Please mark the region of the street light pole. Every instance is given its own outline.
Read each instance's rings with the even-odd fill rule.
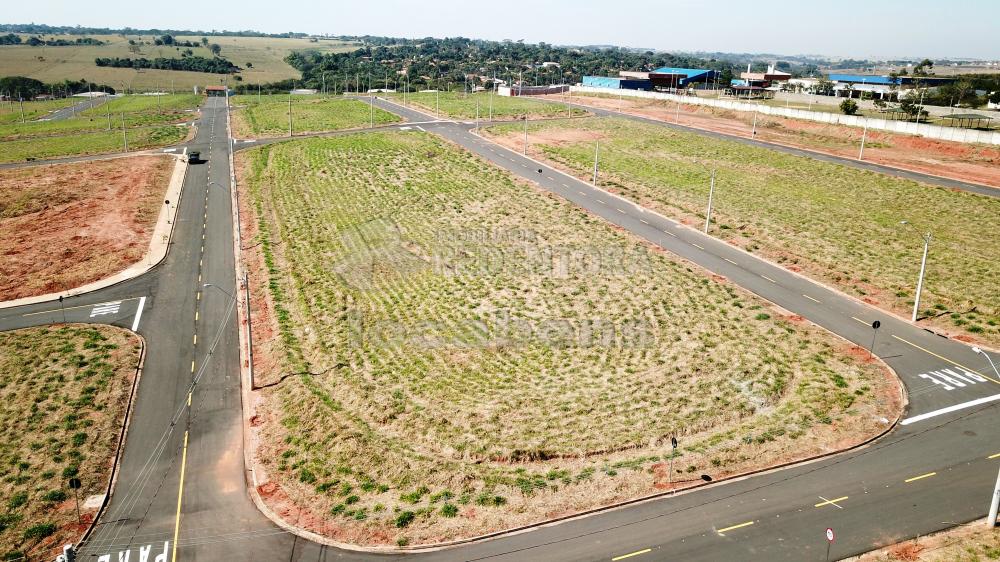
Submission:
[[[704,230],[705,234],[708,234],[710,225],[714,192],[716,171],[717,170],[713,169],[711,174],[710,187],[710,191],[708,201],[708,206],[706,214],[706,220]]]
[[[911,318],[911,322],[916,323],[919,309],[921,293],[925,275],[927,257],[930,243],[932,239],[932,232],[928,232],[920,237],[924,240],[924,245],[918,282],[916,290],[914,306]],[[901,224],[912,226],[908,221],[904,220]]]
[[[985,357],[991,366],[999,378],[1000,376],[1000,371],[994,363],[989,355],[985,351],[978,347],[973,347],[972,351]]]
[[[595,186],[597,185],[598,172],[599,160],[599,141],[596,141],[595,146],[594,168],[592,184]]]
[[[528,122],[528,118],[526,114],[523,118],[524,120],[524,136],[523,155],[526,156],[528,144],[528,128],[527,126]]]
[[[868,121],[866,117],[865,124],[863,134],[861,141],[860,149],[858,159],[859,161],[863,159],[863,155],[866,139],[868,127]]]

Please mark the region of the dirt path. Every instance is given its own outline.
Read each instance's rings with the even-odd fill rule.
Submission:
[[[53,165],[0,171],[0,268],[0,301],[9,300],[67,290],[107,277],[142,259],[149,246],[150,239],[175,161],[174,157],[150,155],[79,163]]]
[[[863,156],[866,161],[897,168],[1000,188],[1000,148],[986,146],[928,139],[919,136],[869,131]],[[758,115],[756,139],[763,141],[850,158],[858,157],[863,130],[857,128],[772,116]],[[753,124],[753,114],[700,106],[681,104],[678,123],[685,126],[732,135],[750,137]],[[631,99],[620,100],[577,95],[569,96],[543,96],[551,100],[566,101],[597,108],[615,111],[621,107],[622,111],[671,123],[678,121],[677,104],[659,100]]]

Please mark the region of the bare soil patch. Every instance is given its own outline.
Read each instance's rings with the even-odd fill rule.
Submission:
[[[981,519],[970,523],[931,535],[914,538],[849,559],[858,562],[977,562],[983,560],[1000,560],[1000,529],[986,527]]]
[[[1000,148],[938,140],[911,135],[869,131],[864,157],[866,161],[952,179],[977,183],[1000,188]],[[858,155],[863,131],[857,128],[813,122],[782,117],[758,115],[756,139],[763,141],[855,159]],[[682,104],[679,112],[681,125],[739,136],[749,137],[752,130],[753,114],[700,106]],[[626,112],[672,123],[676,121],[677,111],[675,104],[658,100],[612,99],[577,95],[572,97],[558,96],[545,96],[560,101],[569,99],[578,104],[609,110],[621,109]]]
[[[175,160],[169,156],[141,156],[80,163],[53,165],[0,171],[0,301],[64,291],[107,277],[142,259],[146,252]]]

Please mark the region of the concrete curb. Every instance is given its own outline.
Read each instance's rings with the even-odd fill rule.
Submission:
[[[903,382],[894,370],[880,358],[878,360],[892,376],[901,398],[901,407],[895,419],[880,432],[862,441],[844,449],[818,454],[768,467],[732,475],[712,482],[698,482],[682,489],[660,492],[575,513],[481,535],[457,540],[404,547],[382,546],[365,546],[339,542],[289,523],[273,511],[260,496],[252,452],[253,440],[250,429],[250,415],[247,407],[252,399],[250,385],[253,375],[248,361],[241,361],[243,413],[244,458],[247,474],[248,492],[253,502],[264,515],[283,530],[316,543],[355,552],[404,554],[408,553],[431,552],[497,539],[630,506],[684,494],[704,488],[727,484],[755,476],[802,466],[865,448],[886,436],[896,429],[908,405],[908,399]],[[248,351],[250,323],[249,314],[243,318],[244,308],[240,307],[240,323],[246,322],[247,332],[240,330],[241,354]],[[235,168],[231,167],[231,191],[236,202]],[[240,243],[236,242],[237,277],[241,269]],[[239,224],[234,222],[234,240],[239,241]],[[849,343],[854,343],[818,325],[822,329]],[[234,220],[239,214],[234,210]],[[608,193],[612,197],[624,198]]]
[[[105,496],[93,519],[85,532],[77,542],[74,549],[78,551],[83,544],[87,541],[97,526],[106,509],[115,490],[119,474],[118,470],[125,445],[135,404],[135,399],[144,367],[147,346],[144,337],[130,330],[139,340],[141,347],[140,355],[134,379],[128,400],[125,415],[123,420],[118,443],[113,462]]]
[[[171,176],[166,193],[166,200],[171,201],[171,205],[162,206],[151,236],[149,248],[143,258],[129,267],[110,276],[63,292],[27,297],[0,303],[0,309],[10,308],[53,301],[61,296],[67,298],[77,296],[108,287],[139,276],[147,272],[157,265],[166,257],[173,231],[176,209],[187,173],[188,165],[180,155],[168,155],[176,160],[174,170]]]

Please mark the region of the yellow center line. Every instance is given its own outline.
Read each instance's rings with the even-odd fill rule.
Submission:
[[[904,480],[904,483],[908,483],[926,478],[936,475],[936,472],[931,472],[918,476],[914,477]]]
[[[804,294],[802,296],[817,303],[820,303],[820,301],[808,295]]]
[[[191,367],[191,372],[194,373],[195,371],[195,362],[196,361],[192,360]]]
[[[920,346],[893,334],[892,337],[900,341],[938,358],[989,380],[1000,385],[1000,381],[979,372],[973,369],[971,369],[959,363],[924,348]]]
[[[718,535],[723,535],[723,533],[733,530],[753,525],[754,523],[752,520],[747,522],[736,525],[717,530]]]
[[[991,459],[1000,458],[1000,453],[995,454],[991,455],[986,459]]]
[[[630,553],[612,558],[612,562],[614,562],[637,556],[651,552],[650,547],[645,549],[641,550]]]
[[[183,490],[186,465],[186,458],[188,439],[188,432],[185,430],[182,458],[177,504],[172,552],[172,562],[176,562],[177,556],[177,543],[179,535],[179,529]]]
[[[193,345],[197,346],[197,334],[194,334],[193,339]]]
[[[827,500],[823,502],[815,504],[814,507],[819,508],[828,505],[836,505],[837,503],[848,499],[848,496],[844,496],[838,498]]]

